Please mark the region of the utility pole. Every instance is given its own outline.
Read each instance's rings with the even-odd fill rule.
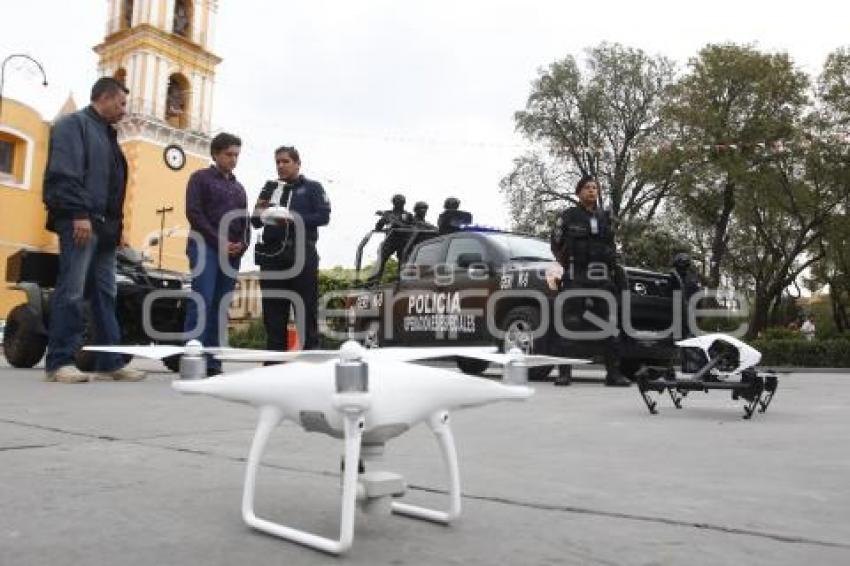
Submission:
[[[162,268],[162,260],[164,241],[164,233],[165,215],[168,213],[173,212],[173,207],[169,206],[156,209],[156,213],[161,216],[161,224],[159,238],[158,269],[161,270]]]

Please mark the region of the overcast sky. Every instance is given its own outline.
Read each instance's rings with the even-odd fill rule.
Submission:
[[[788,52],[803,70],[817,75],[828,52],[850,43],[850,4],[843,2],[652,1],[569,1],[430,0],[220,0],[215,52],[224,59],[217,72],[213,126],[239,134],[246,143],[237,173],[252,201],[265,180],[275,175],[271,151],[280,144],[293,144],[302,152],[303,173],[324,183],[334,206],[330,225],[319,232],[323,267],[353,264],[356,243],[375,221],[374,210],[388,207],[393,192],[406,194],[410,209],[414,201],[425,200],[432,206],[428,216],[434,221],[446,196],[457,196],[479,223],[507,224],[506,205],[497,185],[526,145],[514,132],[513,113],[523,107],[537,69],[569,54],[581,56],[585,49],[606,40],[668,56],[682,66],[708,42],[752,43],[764,50]],[[30,102],[50,120],[70,91],[81,105],[96,75],[96,57],[90,48],[103,39],[107,7],[105,0],[0,0],[0,59],[13,52],[30,53],[43,63],[51,83],[45,90],[26,68],[8,67],[4,95]]]

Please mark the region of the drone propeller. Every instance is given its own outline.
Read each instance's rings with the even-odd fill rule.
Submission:
[[[367,349],[352,341],[352,348],[360,348],[359,357],[368,360],[373,360],[407,362],[421,360],[456,356],[473,357],[477,358],[495,353],[495,347],[436,347],[418,348],[396,347]],[[321,350],[287,351],[238,350],[217,354],[216,358],[225,361],[263,362],[286,361],[320,362],[340,358],[340,350]]]
[[[369,349],[363,348],[362,358],[368,360],[394,361],[407,362],[458,356],[476,359],[502,365],[510,363],[518,363],[527,367],[550,365],[576,365],[590,363],[590,360],[539,355],[527,355],[518,350],[505,353],[498,353],[495,347],[393,347]],[[290,361],[321,362],[338,358],[340,354],[339,350],[315,350],[282,352],[276,351],[248,350],[233,350],[216,354],[215,358],[226,361],[260,362],[271,361]]]
[[[176,355],[199,355],[204,354],[223,355],[227,353],[246,351],[241,349],[220,347],[204,347],[198,340],[193,340],[188,342],[185,346],[167,345],[132,346],[86,346],[82,349],[89,351],[103,352],[125,354],[143,358],[159,360]]]
[[[493,353],[477,354],[470,357],[502,365],[506,365],[510,363],[514,363],[528,367],[533,367],[551,365],[578,365],[590,363],[591,360],[540,355],[524,354],[519,348],[514,348],[506,353]]]

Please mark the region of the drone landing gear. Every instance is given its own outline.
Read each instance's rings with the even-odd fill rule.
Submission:
[[[677,379],[669,372],[661,373],[653,368],[643,368],[637,375],[638,390],[651,414],[657,414],[657,402],[650,397],[649,392],[653,391],[659,394],[668,393],[676,409],[682,409],[682,401],[690,391],[702,391],[707,393],[711,390],[720,389],[731,390],[732,401],[742,399],[746,401],[743,418],[750,419],[756,410],[762,413],[766,412],[778,386],[777,376],[770,374],[759,374],[751,368],[741,372],[741,380],[737,382],[721,381],[707,372],[718,363],[713,360],[690,379]]]
[[[246,473],[242,504],[243,519],[249,526],[267,533],[332,554],[340,554],[352,547],[356,506],[358,466],[347,466],[343,472],[343,484],[339,540],[331,539],[259,518],[255,515],[254,508],[256,477],[261,458],[271,433],[282,420],[282,412],[274,407],[264,407],[260,413],[260,418],[250,451]],[[345,461],[359,462],[362,432],[364,424],[363,410],[343,411],[344,421]]]
[[[393,502],[391,508],[393,513],[443,524],[447,524],[458,518],[461,512],[461,497],[460,478],[456,448],[449,424],[449,413],[444,411],[431,416],[428,421],[428,425],[436,437],[444,459],[449,480],[449,490],[450,506],[447,512],[434,510],[400,502]]]
[[[446,524],[457,518],[461,511],[461,495],[458,462],[453,436],[449,424],[448,412],[439,412],[429,418],[428,425],[438,440],[449,477],[450,506],[448,511],[440,511],[389,500],[404,493],[403,482],[400,476],[385,472],[369,472],[359,475],[359,465],[342,466],[342,497],[339,539],[331,539],[257,517],[254,510],[256,479],[261,459],[271,433],[280,423],[283,417],[282,412],[277,407],[264,407],[261,411],[259,420],[248,458],[242,502],[242,516],[246,524],[260,531],[331,554],[341,554],[349,550],[353,542],[355,514],[359,497],[363,510],[370,513],[388,509],[395,514]],[[362,434],[364,423],[364,406],[343,404],[345,454],[343,462],[360,462]]]

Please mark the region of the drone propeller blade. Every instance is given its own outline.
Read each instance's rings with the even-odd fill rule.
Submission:
[[[576,365],[589,364],[591,360],[540,355],[525,355],[515,356],[509,353],[496,353],[478,357],[480,359],[503,365],[513,361],[518,361],[528,367],[533,367],[551,365]]]
[[[135,346],[85,346],[83,350],[125,354],[150,359],[155,359],[160,360],[172,356],[185,354],[188,348],[192,348],[196,346],[158,345]],[[203,353],[221,355],[236,355],[240,353],[255,352],[255,350],[251,350],[225,347],[210,347],[208,348],[197,345],[197,351]]]
[[[160,360],[175,355],[182,355],[186,349],[182,346],[164,345],[157,345],[153,346],[86,346],[82,349],[89,351],[104,352],[124,354],[145,358]]]
[[[214,356],[218,359],[224,361],[259,362],[288,362],[297,361],[318,363],[339,358],[339,350],[333,350],[279,351],[255,350],[246,350],[244,349],[227,352],[223,352]]]
[[[497,348],[488,346],[486,347],[429,347],[413,348],[401,347],[379,348],[366,350],[367,357],[377,359],[383,361],[397,361],[402,362],[458,356],[478,358],[482,355],[494,354]]]

